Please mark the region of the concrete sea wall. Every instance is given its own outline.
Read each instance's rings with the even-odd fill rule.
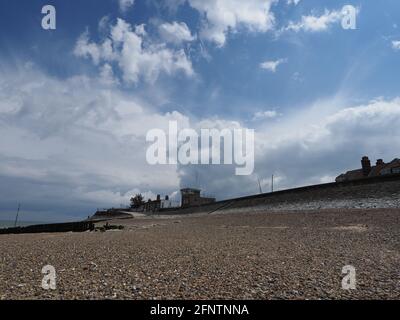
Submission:
[[[242,211],[251,208],[252,211],[262,211],[269,210],[273,211],[292,210],[344,209],[365,208],[400,208],[400,175],[392,175],[394,176],[381,177],[338,183],[331,183],[304,187],[245,197],[221,201],[212,204],[175,210],[163,210],[158,213],[169,215],[199,213],[230,212]]]

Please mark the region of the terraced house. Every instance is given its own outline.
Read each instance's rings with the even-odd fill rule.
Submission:
[[[360,169],[352,170],[340,175],[336,178],[336,182],[342,182],[368,178],[381,176],[385,176],[397,174],[400,174],[400,159],[397,158],[388,163],[384,163],[383,159],[378,159],[375,166],[371,166],[371,160],[366,156],[361,159],[362,168]]]

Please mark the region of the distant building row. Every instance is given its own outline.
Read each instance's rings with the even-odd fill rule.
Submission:
[[[361,161],[362,168],[360,169],[349,171],[345,173],[340,175],[336,178],[336,182],[341,182],[350,181],[367,178],[397,174],[400,174],[400,159],[397,158],[389,163],[385,163],[382,159],[378,159],[375,166],[371,166],[371,162],[367,156],[364,156]]]
[[[202,205],[212,203],[216,201],[216,199],[211,197],[205,197],[201,196],[201,190],[197,189],[190,188],[186,188],[181,190],[181,196],[182,200],[180,206],[183,208]],[[161,195],[157,195],[157,200],[152,200],[150,199],[146,202],[143,205],[139,210],[146,212],[155,212],[159,211],[163,209],[175,208],[179,207],[179,203],[174,202],[169,199],[169,196],[165,196],[165,199],[161,199]]]
[[[163,199],[162,200],[160,195],[157,195],[157,199],[153,200],[149,199],[148,201],[144,203],[141,209],[141,211],[148,212],[155,212],[161,210],[159,209],[164,209],[176,207],[176,203],[175,205],[174,202],[170,200],[168,195]]]

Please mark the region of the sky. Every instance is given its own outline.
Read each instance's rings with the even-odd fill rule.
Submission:
[[[20,202],[22,220],[61,221],[84,218],[99,209],[127,205],[132,194],[142,193],[147,198],[154,198],[157,194],[168,195],[178,201],[180,187],[197,187],[220,200],[259,193],[259,179],[264,192],[270,190],[271,175],[275,175],[275,189],[281,189],[333,181],[341,172],[360,167],[360,158],[366,154],[374,161],[379,158],[389,161],[400,156],[400,84],[398,80],[400,67],[400,3],[395,0],[378,1],[256,0],[85,0],[77,1],[45,0],[1,0],[0,5],[0,220],[12,219]],[[146,161],[147,133],[154,128],[167,130],[169,121],[177,121],[180,128],[252,129],[255,133],[255,168],[251,175],[237,176],[233,165],[151,165]],[[42,28],[42,7],[51,4],[56,10],[56,29]],[[356,28],[342,28],[346,4],[356,8]]]

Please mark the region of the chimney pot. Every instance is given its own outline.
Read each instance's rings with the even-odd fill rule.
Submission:
[[[371,166],[371,162],[367,156],[364,156],[361,161],[363,174],[366,178],[369,175],[372,169]]]

